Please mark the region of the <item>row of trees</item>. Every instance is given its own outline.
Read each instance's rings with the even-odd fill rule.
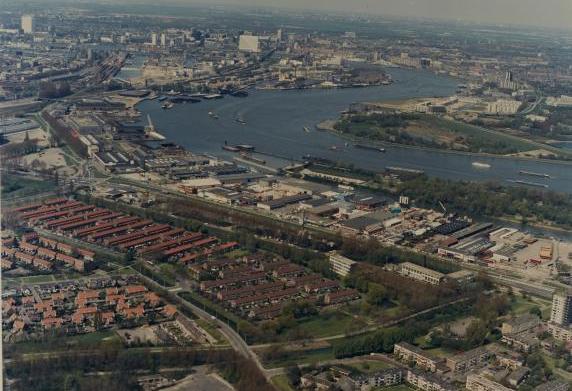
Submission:
[[[87,351],[74,350],[62,353],[56,357],[42,358],[31,360],[17,358],[5,366],[9,377],[19,379],[14,388],[20,390],[99,390],[105,388],[118,391],[138,389],[136,378],[137,371],[146,371],[157,374],[160,368],[179,367],[183,366],[190,369],[195,365],[212,364],[239,390],[273,390],[254,362],[229,349],[197,350],[186,348],[176,348],[160,351],[144,349],[93,348]],[[105,372],[104,376],[90,376],[86,374]]]
[[[420,176],[412,180],[403,182],[398,188],[398,192],[413,198],[418,206],[433,208],[438,208],[439,201],[446,205],[449,210],[469,215],[496,218],[500,216],[520,216],[523,222],[538,220],[545,220],[568,228],[572,228],[572,195],[528,188],[502,186],[495,182],[478,183],[470,182],[457,182],[444,179]]]

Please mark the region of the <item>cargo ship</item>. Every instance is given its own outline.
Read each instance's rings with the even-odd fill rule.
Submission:
[[[355,149],[356,148],[370,150],[384,153],[386,150],[384,148],[373,146],[361,144],[354,144]]]
[[[552,178],[549,174],[543,173],[539,173],[527,171],[522,170],[518,172],[520,173],[518,174],[524,175],[538,177],[550,179],[552,179]]]
[[[226,140],[225,143],[222,147],[222,149],[227,151],[234,152],[253,152],[255,151],[255,147],[251,145],[246,144],[232,145],[226,143]]]
[[[420,175],[424,174],[424,171],[422,170],[407,168],[395,166],[389,166],[385,168],[389,171],[399,173],[416,175]]]

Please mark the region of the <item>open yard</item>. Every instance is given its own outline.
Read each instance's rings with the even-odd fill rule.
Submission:
[[[56,185],[53,182],[42,179],[35,179],[9,174],[1,174],[1,188],[0,192],[2,199],[7,200],[20,198],[54,190]]]
[[[274,376],[271,380],[273,385],[280,391],[293,391],[294,389],[290,384],[286,375],[276,375],[278,376]]]
[[[316,338],[331,336],[346,333],[352,329],[352,325],[354,325],[354,318],[346,314],[336,311],[329,311],[310,318],[302,319],[299,323],[299,328],[309,335]]]

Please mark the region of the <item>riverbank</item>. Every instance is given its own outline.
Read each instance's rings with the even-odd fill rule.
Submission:
[[[389,165],[422,170],[429,176],[454,180],[507,182],[517,179],[521,170],[548,174],[552,179],[547,182],[552,190],[572,194],[572,172],[568,163],[538,159],[506,157],[489,154],[471,154],[390,144],[384,144],[386,153],[356,148],[352,145],[343,146],[348,140],[333,132],[315,130],[315,126],[329,119],[336,118],[354,102],[397,101],[414,97],[450,96],[455,90],[457,84],[455,80],[436,76],[426,72],[407,71],[395,69],[394,84],[382,87],[330,90],[283,91],[265,91],[253,90],[247,99],[228,96],[219,100],[207,100],[195,105],[176,105],[172,110],[162,110],[159,101],[144,101],[136,106],[144,118],[149,113],[156,127],[169,140],[197,153],[205,153],[225,158],[233,155],[220,149],[223,144],[252,144],[258,151],[283,157],[285,167],[292,160],[301,161],[308,155],[333,161],[340,161],[360,168],[378,172]],[[490,165],[491,169],[477,169],[471,164],[476,160]],[[208,115],[209,111],[217,114],[217,121]],[[244,123],[237,123],[236,118],[242,119]]]
[[[379,142],[366,138],[362,138],[340,132],[334,128],[333,124],[338,122],[334,120],[326,120],[316,126],[316,127],[320,126],[319,131],[328,132],[351,143],[366,143],[371,146],[381,148],[392,147],[416,150],[423,151],[445,153],[449,154],[473,157],[478,157],[495,158],[511,160],[531,161],[535,162],[546,163],[563,164],[572,165],[572,160],[550,159],[545,159],[529,156],[516,156],[511,154],[504,155],[480,152],[469,152],[435,148],[397,143],[389,142]]]

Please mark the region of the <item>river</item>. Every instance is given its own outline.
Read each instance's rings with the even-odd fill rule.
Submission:
[[[346,110],[351,103],[367,101],[389,101],[417,97],[447,96],[455,93],[457,83],[454,79],[425,72],[401,69],[390,69],[395,82],[391,85],[365,88],[328,90],[254,91],[246,98],[227,97],[194,104],[179,104],[170,110],[162,110],[158,101],[144,101],[137,106],[144,115],[150,114],[157,129],[170,140],[184,146],[192,151],[209,153],[221,156],[230,156],[220,149],[226,140],[230,144],[246,143],[254,145],[258,151],[284,156],[299,161],[305,154],[351,163],[358,167],[380,171],[389,165],[424,170],[428,175],[457,180],[496,180],[509,185],[513,179],[547,184],[551,190],[572,193],[572,165],[564,163],[545,162],[512,158],[476,156],[396,146],[386,146],[386,153],[354,148],[351,144],[346,147],[343,139],[331,133],[315,131],[313,126],[324,120],[338,118],[340,111]],[[548,174],[552,179],[519,175],[520,170]],[[476,168],[471,164],[476,161],[489,164],[489,169]],[[247,124],[236,123],[235,118],[242,118]],[[215,112],[219,119],[209,116],[209,111]],[[308,133],[304,131],[304,126],[312,129]],[[330,148],[335,145],[336,151]]]

